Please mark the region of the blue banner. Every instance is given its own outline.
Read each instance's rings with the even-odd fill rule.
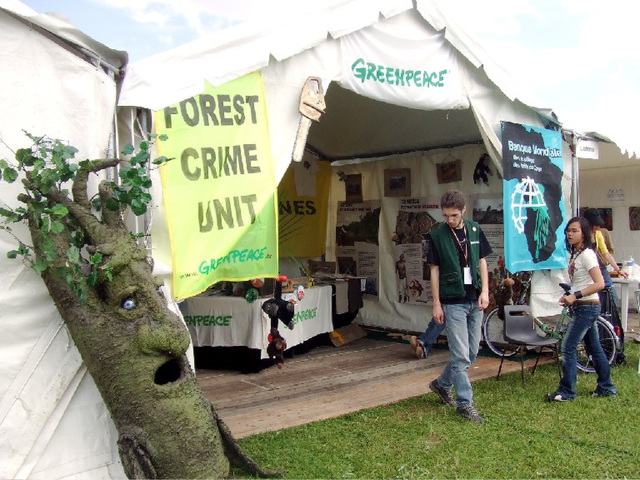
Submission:
[[[565,213],[562,186],[563,165],[561,132],[502,121],[503,169],[503,188],[505,252],[506,268],[513,273],[522,271],[561,268],[566,267],[566,252],[564,232]]]

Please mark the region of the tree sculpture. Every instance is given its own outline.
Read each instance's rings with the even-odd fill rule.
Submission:
[[[147,190],[152,184],[149,175],[151,142],[142,142],[139,151],[127,161],[113,159],[73,161],[77,150],[58,141],[27,134],[34,144],[31,148],[17,150],[14,162],[0,160],[3,181],[13,182],[22,176],[24,191],[17,196],[22,205],[16,208],[0,208],[4,221],[3,229],[13,235],[10,223],[27,221],[33,244],[29,246],[15,236],[19,247],[7,255],[12,258],[21,257],[40,274],[101,394],[119,432],[118,447],[125,473],[131,478],[222,478],[229,475],[231,464],[266,477],[277,472],[264,472],[243,453],[211,405],[202,395],[185,354],[189,345],[189,333],[178,317],[168,307],[152,275],[152,267],[145,250],[130,233],[123,221],[123,212],[128,206],[137,216],[144,213],[151,198]],[[90,199],[88,189],[90,175],[118,166],[119,182],[101,181],[94,197]],[[121,152],[126,155],[135,153],[130,145]],[[167,158],[157,158],[153,163],[162,165]]]

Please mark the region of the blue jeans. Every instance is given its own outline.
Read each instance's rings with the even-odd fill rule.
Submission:
[[[605,287],[611,287],[611,291],[616,307],[620,304],[617,291],[614,287],[613,289],[613,284],[612,279],[609,272],[606,267],[600,269],[605,283]],[[600,290],[599,294],[601,301],[601,305],[603,301],[602,299],[604,294],[604,290]]]
[[[419,342],[423,347],[425,351],[425,354],[428,354],[432,346],[436,341],[439,336],[445,328],[445,321],[441,324],[438,323],[432,318],[427,327],[424,333],[417,337]]]
[[[444,304],[443,309],[446,320],[447,337],[450,354],[450,359],[443,372],[437,380],[438,384],[445,389],[455,388],[456,394],[456,402],[458,407],[473,403],[473,391],[468,375],[469,368],[477,356],[481,336],[482,312],[478,309],[478,305],[476,301],[459,304]]]
[[[574,308],[573,318],[563,339],[561,350],[563,360],[562,367],[563,375],[556,393],[560,394],[567,399],[575,399],[576,395],[577,365],[577,346],[583,338],[588,353],[590,353],[597,376],[597,392],[605,394],[617,394],[616,388],[611,381],[610,367],[600,343],[597,327],[595,321],[600,312],[600,305],[579,305]]]

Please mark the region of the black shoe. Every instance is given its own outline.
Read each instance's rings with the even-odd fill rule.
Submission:
[[[442,388],[438,383],[436,378],[429,385],[429,389],[433,392],[437,394],[441,400],[445,405],[455,406],[456,404],[452,395],[451,390],[446,390],[448,389]]]
[[[596,389],[589,393],[593,397],[608,397],[612,398],[617,397],[617,394],[615,393],[604,391],[600,391]]]
[[[457,407],[457,413],[466,420],[473,421],[480,424],[484,423],[484,418],[478,413],[473,403],[468,403],[462,406]]]
[[[574,400],[560,394],[556,392],[554,392],[546,394],[546,400],[550,402],[568,402]]]

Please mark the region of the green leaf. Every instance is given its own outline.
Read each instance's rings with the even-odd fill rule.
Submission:
[[[2,179],[8,183],[12,183],[16,180],[18,176],[18,172],[14,169],[10,167],[6,167],[2,172]]]
[[[113,198],[109,198],[105,203],[106,208],[111,211],[118,211],[120,208],[120,203],[114,199]]]
[[[41,223],[40,230],[47,233],[50,232],[51,228],[51,219],[49,215],[43,215],[41,218]]]
[[[99,264],[102,260],[103,258],[103,254],[98,252],[90,256],[90,263],[93,265]]]
[[[77,264],[80,260],[80,256],[79,249],[73,246],[72,246],[67,249],[67,250],[66,254],[69,261],[73,264]]]
[[[40,259],[36,259],[36,260],[32,265],[33,269],[35,270],[38,275],[40,275],[50,266],[44,260]]]
[[[83,247],[85,243],[84,238],[84,234],[81,230],[77,230],[71,234],[71,243],[78,248],[82,248]]]
[[[68,208],[62,204],[55,204],[51,209],[51,213],[56,216],[61,217],[62,217],[66,216],[69,212]]]
[[[137,216],[143,215],[147,210],[146,204],[143,203],[138,200],[134,200],[131,205],[131,209],[133,213]]]
[[[119,202],[123,204],[129,204],[131,201],[131,197],[129,193],[127,192],[121,192],[119,198]]]
[[[65,145],[63,148],[62,157],[66,160],[73,158],[78,151],[78,149],[70,145]]]
[[[98,274],[96,270],[92,270],[87,277],[87,283],[92,287],[93,287],[97,286],[98,282]]]
[[[134,152],[135,149],[134,148],[132,144],[128,143],[126,144],[125,144],[121,151],[122,154],[125,155],[129,155]]]
[[[53,221],[52,225],[51,226],[51,231],[56,234],[57,234],[61,233],[64,229],[64,226],[62,222],[58,221]]]
[[[109,262],[99,268],[101,268],[102,269],[108,281],[112,281],[113,279],[113,267]]]
[[[169,161],[169,159],[165,156],[160,156],[155,159],[154,159],[152,163],[156,165],[162,165]]]
[[[96,210],[97,211],[101,211],[102,207],[102,205],[101,201],[99,197],[96,197],[92,198],[90,203],[91,203],[92,208]]]
[[[18,249],[18,253],[21,255],[25,256],[29,255],[29,248],[25,245],[22,243],[20,243]]]
[[[0,216],[9,217],[13,216],[14,214],[14,212],[10,210],[0,207]]]
[[[130,177],[131,172],[135,170],[131,167],[126,165],[124,165],[119,168],[118,175],[121,179],[125,179]]]
[[[169,138],[167,134],[162,134],[158,136],[159,141],[160,140],[163,141],[169,140],[167,139]]]
[[[23,148],[17,150],[15,156],[16,160],[18,161],[19,165],[32,166],[37,158],[32,157],[32,152],[30,148]]]
[[[7,252],[7,258],[13,259],[17,258],[17,257],[19,253],[17,250],[12,250]]]

